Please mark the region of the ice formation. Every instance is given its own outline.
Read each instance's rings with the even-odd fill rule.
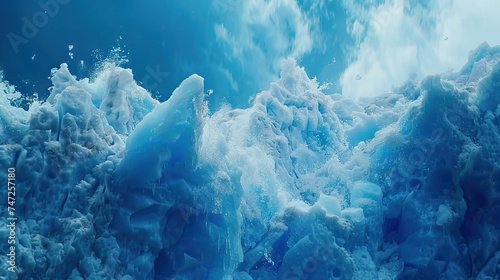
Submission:
[[[317,82],[291,59],[283,61],[280,79],[255,97],[249,109],[233,109],[227,106],[216,112],[209,112],[203,78],[196,75],[187,78],[166,102],[160,104],[135,82],[131,70],[110,66],[94,80],[75,80],[64,63],[52,73],[51,95],[45,102],[34,101],[27,111],[15,105],[20,96],[6,81],[0,84],[3,93],[0,97],[0,166],[3,171],[15,166],[17,172],[18,272],[20,279],[440,279],[498,279],[500,273],[500,48],[483,44],[470,55],[469,61],[459,72],[428,76],[420,82],[411,80],[388,95],[360,102],[338,95],[324,95]],[[0,238],[5,241],[9,233],[3,216],[0,220]],[[1,255],[0,270],[7,271],[7,256]],[[6,197],[7,188],[1,188],[2,197]],[[1,172],[4,183],[7,175]]]

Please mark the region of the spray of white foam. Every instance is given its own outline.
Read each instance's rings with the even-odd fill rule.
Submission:
[[[416,74],[420,78],[431,73],[440,73],[450,69],[457,70],[467,61],[469,51],[486,40],[492,46],[500,43],[497,30],[500,25],[500,6],[496,0],[476,0],[472,6],[470,2],[454,0],[440,1],[427,3],[411,2],[404,0],[387,0],[378,5],[362,5],[354,1],[345,4],[352,18],[347,31],[357,40],[357,47],[352,50],[352,61],[341,77],[342,91],[344,95],[358,98],[363,97],[373,97],[389,91],[403,82],[412,74]]]

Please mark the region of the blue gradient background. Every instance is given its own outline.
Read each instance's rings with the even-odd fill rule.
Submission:
[[[24,0],[8,3],[4,2],[0,4],[2,22],[0,29],[0,66],[4,71],[5,77],[23,93],[30,95],[37,92],[41,98],[47,95],[50,82],[47,78],[51,69],[66,61],[71,71],[81,78],[89,75],[99,61],[108,56],[112,48],[119,47],[130,61],[122,66],[133,69],[135,79],[140,82],[145,81],[150,69],[159,68],[162,73],[168,73],[168,77],[157,82],[153,81],[142,85],[162,101],[167,99],[178,84],[189,75],[196,73],[206,78],[206,88],[214,90],[218,99],[222,97],[234,105],[247,106],[239,103],[234,95],[251,95],[265,89],[275,77],[269,75],[261,81],[255,81],[256,73],[265,71],[266,65],[249,67],[243,64],[237,59],[227,59],[227,48],[216,39],[214,26],[218,24],[231,25],[237,16],[233,7],[224,3],[220,5],[211,1],[113,1],[86,1],[74,0],[60,7],[58,13],[48,21],[28,43],[19,45],[19,53],[16,54],[7,36],[11,32],[22,36],[23,16],[31,21],[34,14],[42,10],[40,6],[33,1]],[[345,28],[346,20],[342,5],[338,3],[328,3],[330,19],[325,19],[318,27],[327,34],[325,45],[296,57],[312,76],[318,76],[320,82],[329,82],[334,85],[332,89],[338,89],[338,79],[346,65],[346,60],[343,54],[349,43]],[[267,45],[269,55],[288,56],[272,50],[273,42],[264,42],[259,38],[252,38],[264,50]],[[230,71],[238,85],[238,91],[233,90],[225,74],[219,70],[219,65]],[[68,45],[74,45],[74,59],[70,59]],[[279,69],[271,69],[269,73],[277,76]],[[304,10],[310,3],[303,3]],[[80,61],[84,62],[85,67],[80,67]],[[332,16],[338,10],[339,17]],[[236,25],[234,31],[238,33]]]

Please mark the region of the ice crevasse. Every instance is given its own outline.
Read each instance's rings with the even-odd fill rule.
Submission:
[[[34,101],[27,111],[16,105],[21,97],[5,80],[0,85],[0,170],[15,167],[17,184],[16,202],[18,222],[18,274],[21,279],[431,279],[499,279],[500,269],[500,48],[483,44],[471,53],[468,63],[458,72],[429,76],[420,81],[411,80],[387,95],[359,102],[339,95],[325,95],[316,81],[291,59],[283,61],[280,79],[253,99],[249,108],[236,110],[227,105],[215,112],[209,111],[202,77],[194,75],[184,80],[167,101],[160,103],[134,81],[131,70],[110,66],[93,80],[77,80],[64,64],[52,72],[51,96],[45,101]],[[4,216],[0,220],[0,239],[8,238],[7,220]],[[7,258],[2,254],[1,270],[7,271]],[[7,188],[1,188],[2,197],[7,197]],[[7,173],[1,172],[2,180],[7,181]]]

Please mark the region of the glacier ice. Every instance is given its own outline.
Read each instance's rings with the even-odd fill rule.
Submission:
[[[241,109],[222,106],[217,112],[210,112],[203,79],[195,74],[183,81],[167,101],[160,103],[135,82],[131,70],[109,65],[94,79],[77,80],[64,64],[53,70],[51,94],[45,101],[34,100],[26,111],[19,106],[20,94],[4,80],[0,85],[0,164],[2,171],[15,166],[18,180],[16,199],[18,222],[19,279],[435,279],[497,279],[500,274],[500,48],[483,44],[470,55],[468,62],[459,72],[428,76],[421,81],[411,80],[388,95],[357,102],[338,94],[325,95],[316,81],[291,59],[283,61],[280,79],[253,98],[251,108]],[[7,238],[7,220],[3,216],[0,220],[0,238]],[[2,254],[0,266],[4,272],[7,267],[6,256]]]

